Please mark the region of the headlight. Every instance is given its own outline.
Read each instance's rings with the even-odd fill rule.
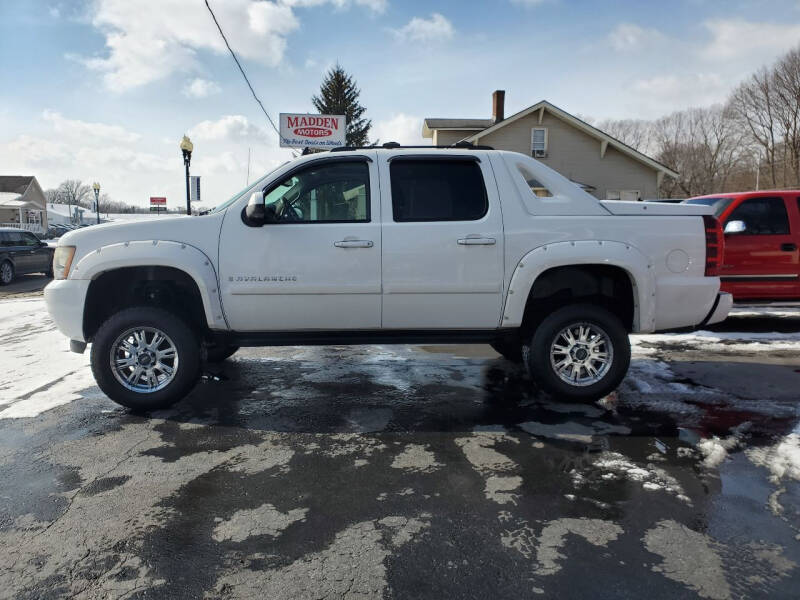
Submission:
[[[67,279],[76,248],[75,246],[58,246],[55,250],[53,258],[53,273],[55,279]]]

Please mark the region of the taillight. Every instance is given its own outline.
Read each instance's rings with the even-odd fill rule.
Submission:
[[[712,277],[719,276],[724,254],[724,238],[720,222],[713,216],[704,214],[703,219],[705,232],[706,248],[705,276]]]

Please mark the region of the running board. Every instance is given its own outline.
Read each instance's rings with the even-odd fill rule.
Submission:
[[[227,344],[243,347],[266,346],[310,346],[333,345],[407,344],[454,344],[489,343],[515,337],[518,333],[518,329],[507,329],[471,330],[386,330],[324,331],[237,332],[221,335]]]

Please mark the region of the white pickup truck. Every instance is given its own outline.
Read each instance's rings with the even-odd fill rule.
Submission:
[[[630,366],[629,334],[699,326],[724,320],[732,304],[730,295],[719,292],[723,237],[710,207],[598,200],[538,161],[518,153],[468,147],[409,149],[390,146],[308,155],[282,165],[206,215],[97,226],[63,235],[54,255],[55,280],[44,289],[48,310],[59,329],[71,340],[71,349],[80,352],[91,342],[91,365],[99,387],[114,401],[139,411],[162,407],[183,398],[198,381],[204,361],[222,361],[242,346],[396,343],[490,343],[503,357],[522,362],[543,389],[562,398],[590,400],[604,396],[618,385]]]

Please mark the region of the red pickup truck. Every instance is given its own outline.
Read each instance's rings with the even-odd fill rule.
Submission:
[[[720,273],[722,290],[731,293],[735,300],[777,300],[800,299],[800,190],[778,191],[766,191],[720,194],[691,198],[686,203],[713,206],[724,231],[725,243],[723,263]]]

